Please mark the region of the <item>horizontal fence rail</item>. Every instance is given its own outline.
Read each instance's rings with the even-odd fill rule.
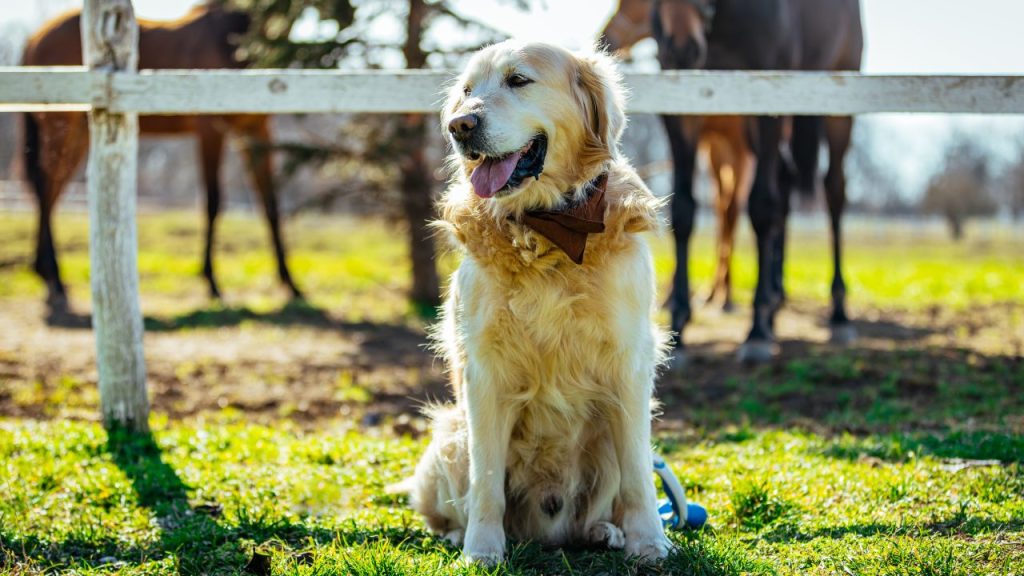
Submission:
[[[0,111],[31,110],[87,110],[100,107],[115,113],[135,113],[151,115],[249,113],[432,113],[439,110],[444,90],[454,76],[449,72],[402,71],[214,70],[172,70],[114,73],[78,67],[41,68],[0,66]],[[1024,76],[936,76],[868,75],[854,73],[672,71],[624,75],[630,93],[629,112],[669,114],[802,114],[843,115],[877,113],[935,113],[1024,114]]]

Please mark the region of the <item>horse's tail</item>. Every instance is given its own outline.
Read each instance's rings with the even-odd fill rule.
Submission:
[[[792,136],[790,147],[796,170],[795,184],[801,195],[811,196],[815,193],[821,142],[824,136],[824,119],[820,116],[797,116],[793,118]]]
[[[38,122],[31,113],[23,113],[24,140],[23,145],[25,175],[31,186],[33,194],[35,194],[41,205],[45,199],[45,177],[41,160],[41,151],[40,132]]]

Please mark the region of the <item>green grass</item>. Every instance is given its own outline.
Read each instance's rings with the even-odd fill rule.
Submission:
[[[345,310],[347,318],[357,321],[392,321],[409,313],[404,296],[410,271],[400,224],[339,218],[333,219],[309,218],[293,222],[288,228],[290,244],[289,262],[294,276],[319,305]],[[175,302],[206,298],[206,284],[199,274],[201,267],[201,245],[200,220],[195,215],[178,213],[167,215],[146,214],[139,217],[139,258],[140,290],[151,309],[175,309]],[[248,312],[259,313],[278,308],[282,294],[269,244],[269,237],[259,219],[229,214],[219,222],[215,262],[217,279],[231,309],[242,298]],[[0,270],[0,298],[41,297],[45,290],[28,265],[34,250],[34,223],[28,215],[0,214],[0,261],[12,264]],[[89,301],[88,219],[85,215],[71,214],[58,217],[55,227],[62,274],[76,301]]]
[[[5,324],[0,327],[0,407],[27,408],[34,418],[0,417],[0,574],[73,571],[80,574],[221,574],[260,573],[310,575],[579,574],[778,574],[931,575],[1022,574],[1024,555],[1024,361],[1003,345],[1024,330],[1024,240],[1018,229],[983,229],[980,223],[966,243],[954,244],[937,231],[853,229],[848,235],[847,274],[853,309],[875,311],[882,321],[921,323],[957,308],[950,333],[842,351],[812,346],[778,363],[704,382],[700,363],[686,380],[661,389],[668,414],[656,442],[694,500],[707,505],[711,518],[708,529],[671,535],[677,549],[663,565],[645,568],[615,552],[544,549],[531,543],[513,545],[506,565],[492,571],[460,564],[459,551],[430,536],[402,498],[386,495],[384,488],[409,474],[426,442],[390,417],[360,423],[359,407],[408,393],[393,380],[419,381],[415,366],[368,374],[372,366],[340,364],[329,374],[331,393],[353,416],[308,420],[290,404],[268,420],[233,408],[206,410],[173,420],[157,409],[150,437],[109,436],[88,418],[95,414],[98,397],[92,370],[65,372],[52,356],[33,356],[48,337],[73,338],[64,332]],[[403,299],[409,277],[401,227],[388,222],[314,217],[288,223],[293,273],[310,297],[310,303],[285,305],[259,220],[230,214],[220,228],[217,266],[226,304],[209,305],[199,272],[199,220],[194,214],[140,216],[140,273],[148,337],[174,343],[236,338],[270,347],[312,333],[331,339],[366,322],[416,333],[423,325]],[[0,312],[40,301],[43,287],[27,268],[33,227],[29,215],[0,214]],[[787,278],[790,295],[818,306],[828,300],[829,245],[818,231],[793,234]],[[283,386],[291,381],[264,365],[234,367],[203,356],[169,367],[153,363],[151,374],[198,388],[242,386],[256,379]],[[88,301],[87,225],[83,215],[61,215],[56,226],[63,267],[76,306]],[[749,238],[742,237],[735,267],[738,300],[748,301],[753,275]],[[692,268],[696,286],[705,286],[713,270],[711,242],[706,233],[696,238]],[[655,239],[656,263],[663,287],[673,267],[667,238]],[[44,330],[21,349],[21,331]]]
[[[408,475],[423,444],[412,439],[341,429],[305,433],[285,424],[271,428],[243,423],[237,416],[190,423],[157,422],[152,438],[109,437],[96,425],[87,423],[0,421],[0,467],[4,496],[0,503],[0,566],[8,571],[73,569],[81,573],[106,573],[114,566],[124,574],[238,573],[257,552],[268,555],[273,574],[485,574],[487,570],[459,565],[458,551],[430,536],[402,500],[385,494],[384,487]],[[998,435],[936,442],[912,436],[831,439],[796,431],[759,431],[741,438],[710,438],[666,451],[692,496],[710,509],[712,525],[704,531],[672,534],[678,550],[660,567],[642,567],[616,553],[548,550],[529,544],[515,546],[500,573],[517,574],[957,574],[1010,573],[1024,563],[1024,467],[1020,465],[1021,440],[1010,441]],[[984,456],[1004,459],[1004,465],[957,469],[946,464],[951,444],[959,456],[973,456],[972,449],[985,441],[1002,447],[984,451]]]
[[[852,303],[921,308],[938,304],[959,308],[980,304],[1024,302],[1024,235],[1021,230],[978,222],[964,242],[951,242],[941,227],[903,230],[898,222],[889,227],[861,226],[846,231],[845,274]],[[293,274],[318,305],[342,311],[352,321],[389,321],[411,313],[402,296],[408,285],[409,267],[403,242],[405,232],[401,223],[303,216],[286,225]],[[199,277],[201,246],[200,220],[195,213],[145,214],[139,217],[141,292],[160,302],[205,295],[205,286]],[[263,312],[275,306],[278,287],[266,232],[258,218],[229,214],[219,222],[216,264],[222,291],[228,296],[245,294],[248,308]],[[791,232],[786,273],[787,289],[793,297],[824,301],[829,297],[832,268],[829,244],[821,229]],[[0,298],[42,294],[42,287],[27,265],[33,249],[34,222],[29,215],[0,214],[0,262],[13,263],[0,269]],[[59,215],[55,227],[63,274],[78,299],[88,299],[87,217],[81,214]],[[738,238],[734,270],[737,300],[750,302],[756,271],[751,239],[745,228]],[[706,225],[692,247],[691,273],[695,287],[707,286],[714,274],[715,260],[710,227]],[[665,287],[675,265],[670,234],[652,240],[659,277]],[[447,257],[441,268],[451,271],[456,259]]]

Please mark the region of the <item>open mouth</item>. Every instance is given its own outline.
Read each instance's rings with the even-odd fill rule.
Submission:
[[[543,135],[537,135],[526,146],[514,152],[498,157],[484,157],[482,161],[473,171],[470,177],[475,193],[482,198],[490,198],[517,188],[528,178],[538,178],[543,172],[547,146],[547,138]]]

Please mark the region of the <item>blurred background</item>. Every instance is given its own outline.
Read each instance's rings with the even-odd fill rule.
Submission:
[[[280,115],[271,118],[270,140],[231,136],[220,178],[227,215],[218,222],[214,248],[222,298],[213,300],[200,276],[206,199],[193,136],[142,139],[140,153],[140,272],[152,385],[158,408],[185,414],[240,404],[267,413],[301,409],[333,416],[340,409],[383,414],[404,414],[412,399],[445,394],[441,369],[422,348],[425,329],[458,258],[436,245],[424,223],[433,217],[431,201],[443,188],[445,143],[434,118],[416,115]],[[829,362],[883,354],[879,366],[898,360],[899,351],[912,344],[926,350],[937,345],[944,362],[958,363],[963,349],[993,354],[993,361],[1015,361],[1024,349],[1024,119],[1015,116],[879,115],[859,118],[847,162],[850,223],[846,226],[846,273],[859,346],[840,353],[823,346],[829,340],[825,312],[831,278],[827,220],[819,174],[818,194],[796,196],[785,278],[790,302],[779,329],[784,350],[775,367],[809,358]],[[400,68],[458,69],[476,48],[512,35],[588,47],[609,19],[618,3],[611,0],[214,0],[250,14],[249,33],[237,39],[236,56],[258,67],[400,69]],[[5,411],[36,410],[63,382],[86,392],[96,379],[88,326],[87,220],[81,166],[58,206],[53,230],[72,313],[55,315],[43,306],[44,284],[32,272],[37,227],[20,155],[22,117],[0,113],[0,314],[24,331],[0,331],[0,350],[8,349],[6,386],[28,393],[0,393]],[[1024,18],[1024,5],[1013,0],[979,0],[969,10],[953,0],[863,0],[867,73],[959,74],[1024,74],[1024,39],[1014,27]],[[752,375],[733,365],[733,353],[746,331],[746,313],[723,313],[721,305],[699,309],[688,335],[703,369],[691,374],[702,382],[738,395],[738,386],[767,378],[786,380],[787,372]],[[262,209],[240,153],[248,148],[270,154],[295,284],[305,291],[305,300],[285,299],[276,279]],[[672,164],[661,120],[655,116],[633,115],[623,149],[657,194],[669,194]],[[9,4],[0,12],[0,65],[20,63],[19,52],[33,31],[76,4],[73,0],[28,0]],[[690,265],[695,304],[708,297],[716,263],[714,191],[705,166],[696,179],[700,214]],[[732,271],[736,304],[749,305],[756,276],[751,230],[744,212]],[[198,5],[190,0],[137,0],[139,19],[181,19]],[[652,238],[662,294],[675,265],[671,238]],[[623,66],[631,70],[658,70],[654,40],[643,40]],[[665,396],[697,393],[688,380],[667,379]],[[775,417],[761,405],[749,407],[755,418]],[[207,382],[209,368],[222,377],[214,388],[196,382]],[[93,394],[80,401],[81,414],[90,414]],[[845,404],[840,418],[864,418]],[[76,410],[77,402],[46,410]]]
[[[419,115],[282,115],[271,117],[270,140],[230,135],[220,181],[227,215],[218,222],[214,250],[222,298],[213,300],[200,276],[206,201],[195,137],[143,137],[140,155],[140,269],[149,356],[163,345],[170,353],[152,361],[153,389],[164,409],[191,411],[241,402],[273,411],[294,409],[293,385],[304,386],[311,397],[298,400],[307,409],[331,413],[361,405],[334,388],[369,379],[365,398],[398,404],[381,410],[401,413],[404,395],[444,394],[443,375],[421,347],[446,277],[458,259],[436,245],[423,224],[433,216],[431,201],[443,188],[445,144],[435,119]],[[863,339],[849,354],[903,348],[909,336],[955,350],[967,344],[1013,358],[1024,348],[1024,294],[1024,118],[1003,116],[878,115],[859,118],[847,162],[849,210],[845,262],[852,314]],[[615,1],[493,0],[213,0],[247,12],[252,20],[247,35],[238,38],[235,56],[260,67],[375,69],[425,68],[456,69],[480,46],[511,36],[559,42],[577,48],[591,45],[619,4]],[[54,233],[63,274],[70,289],[71,315],[54,315],[42,306],[44,286],[31,271],[36,239],[35,203],[23,181],[21,116],[0,113],[0,312],[27,331],[0,331],[0,348],[12,351],[7,386],[57,390],[68,374],[86,389],[95,378],[88,327],[88,263],[83,166],[58,204]],[[925,11],[918,0],[863,0],[867,73],[1024,74],[1024,39],[1014,27],[1024,16],[1024,4],[1011,0],[978,0],[968,10],[953,0],[929,2]],[[812,356],[829,357],[824,319],[831,272],[828,225],[819,175],[816,195],[795,195],[786,279],[791,312],[782,319],[783,363]],[[241,152],[249,148],[270,154],[293,276],[307,297],[300,302],[281,298],[259,199],[247,174]],[[698,310],[690,336],[703,365],[702,380],[735,390],[733,351],[745,333],[746,313],[722,313],[718,304]],[[655,116],[633,115],[624,139],[624,150],[657,195],[671,192],[671,164],[662,122]],[[73,0],[30,0],[8,4],[0,14],[0,64],[16,65],[28,37],[48,20],[78,6]],[[715,191],[704,165],[697,178],[698,226],[690,264],[695,304],[707,298],[715,271]],[[210,350],[203,340],[277,341],[266,326],[283,328],[275,362],[257,345],[222,345],[212,361],[224,373],[243,372],[245,387],[230,378],[215,391],[196,385],[196,350]],[[732,274],[737,304],[749,305],[756,275],[749,222],[743,212]],[[191,0],[137,0],[138,18],[166,20],[186,17],[197,5]],[[661,290],[666,294],[675,263],[670,237],[653,240]],[[657,71],[656,44],[649,38],[635,47],[625,69]],[[298,343],[310,339],[332,359],[321,372]],[[17,406],[10,393],[0,395],[0,405]],[[965,344],[963,325],[973,326]]]
[[[879,115],[863,118],[856,131],[854,151],[849,160],[851,213],[912,219],[917,223],[962,218],[993,218],[1005,222],[1024,213],[1024,118],[933,115]],[[1014,27],[1024,16],[1024,5],[1012,0],[979,0],[966,10],[954,0],[929,1],[926,13],[918,0],[864,0],[866,47],[865,73],[956,74],[1019,74],[1024,72],[1024,39]],[[265,29],[279,36],[257,39],[260,63],[275,66],[404,68],[407,64],[402,45],[406,36],[408,2],[394,0],[329,3],[239,0],[265,13]],[[354,169],[352,159],[369,153],[363,149],[369,117],[275,117],[275,147],[282,150],[281,201],[285,212],[330,211],[387,213],[394,199],[387,194],[398,187],[387,169]],[[424,27],[423,67],[457,67],[468,49],[505,36],[554,41],[574,48],[590,45],[614,10],[616,1],[459,0],[437,3]],[[143,206],[183,208],[198,204],[201,176],[194,161],[196,143],[184,138],[178,141],[143,141],[140,190]],[[73,0],[31,0],[9,4],[0,14],[0,65],[15,65],[27,36],[47,19],[78,4]],[[657,118],[636,115],[626,136],[626,149],[657,194],[670,191],[668,149]],[[21,193],[15,157],[19,140],[14,115],[0,115],[0,207],[26,210],[29,198]],[[236,155],[230,154],[225,178],[229,210],[253,210],[253,199]],[[966,150],[977,164],[975,195],[956,194],[942,173],[959,169],[946,161]],[[182,17],[196,3],[192,0],[140,0],[135,3],[139,18],[170,19]],[[648,39],[635,48],[628,68],[656,71],[654,40]],[[80,176],[64,203],[81,208],[83,201]],[[429,130],[436,156],[440,154],[439,131]],[[356,9],[354,15],[337,14],[338,5]],[[703,206],[709,206],[706,185]]]

